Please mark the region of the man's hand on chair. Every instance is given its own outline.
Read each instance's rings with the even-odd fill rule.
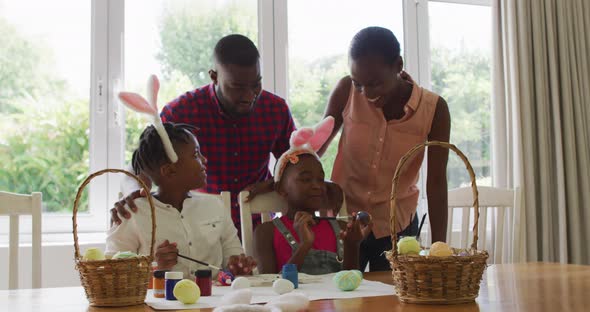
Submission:
[[[249,191],[249,194],[247,198],[246,197],[246,202],[248,202],[255,198],[256,196],[274,191],[274,182],[273,178],[268,180],[259,182],[252,184],[248,186],[243,190],[248,191]]]

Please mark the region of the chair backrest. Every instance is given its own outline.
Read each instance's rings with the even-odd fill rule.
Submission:
[[[246,199],[249,195],[249,191],[241,191],[239,195],[241,230],[242,245],[247,255],[254,256],[253,236],[252,214],[261,214],[262,222],[271,221],[271,213],[284,212],[287,210],[287,203],[279,194],[274,191],[256,196],[253,200],[247,202]],[[347,215],[345,196],[343,196],[343,202],[338,215]]]
[[[513,245],[514,223],[515,217],[519,210],[518,203],[518,190],[479,186],[478,190],[480,213],[478,228],[478,249],[483,250],[488,250],[490,253],[489,263],[497,263],[510,262],[514,255]],[[472,238],[470,233],[472,222],[473,196],[471,187],[452,189],[448,193],[448,205],[449,211],[447,229],[447,243],[452,244],[452,226],[454,213],[455,209],[462,209],[462,215],[460,239],[460,248],[467,248],[469,244],[468,239]],[[488,243],[487,234],[488,212],[492,213],[491,222],[491,236]],[[504,227],[505,223],[509,226]]]
[[[222,191],[219,195],[223,203],[224,207],[226,207],[230,212],[230,216],[231,214],[231,193],[228,191]]]
[[[42,193],[38,192],[34,192],[30,195],[0,192],[0,215],[8,215],[10,220],[9,241],[9,259],[8,263],[9,281],[8,289],[18,289],[18,274],[19,270],[18,266],[19,262],[18,258],[19,248],[19,215],[32,215],[32,221],[32,288],[41,288],[41,221],[42,199]]]

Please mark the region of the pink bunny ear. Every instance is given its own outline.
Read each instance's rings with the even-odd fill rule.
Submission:
[[[290,140],[290,144],[291,148],[301,146],[308,142],[313,135],[313,133],[314,133],[312,128],[302,128],[292,132]]]
[[[318,151],[330,136],[334,127],[334,119],[332,116],[328,116],[318,124],[315,128],[314,135],[310,138],[309,143],[314,151]]]
[[[159,81],[156,75],[151,75],[148,81],[148,90],[147,88],[148,98],[149,104],[153,107],[156,112],[158,111],[157,104],[157,96],[159,91],[160,85]]]
[[[119,92],[118,96],[121,101],[129,108],[138,112],[148,114],[152,116],[157,115],[157,109],[149,105],[147,101],[141,96],[135,93],[127,92]]]

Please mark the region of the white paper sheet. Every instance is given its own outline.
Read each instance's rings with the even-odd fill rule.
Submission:
[[[363,280],[358,288],[353,291],[341,291],[336,287],[332,281],[333,273],[319,276],[321,277],[320,282],[299,284],[299,288],[293,291],[306,294],[310,300],[335,299],[356,298],[363,297],[386,296],[395,294],[393,286],[379,282]],[[194,304],[186,304],[176,301],[170,301],[163,299],[153,297],[151,290],[149,290],[146,299],[146,304],[157,310],[173,310],[203,308],[214,308],[223,304],[222,297],[226,294],[232,291],[230,287],[214,287],[212,291],[212,296],[202,297]],[[278,296],[268,285],[261,287],[252,287],[252,303],[265,303]]]

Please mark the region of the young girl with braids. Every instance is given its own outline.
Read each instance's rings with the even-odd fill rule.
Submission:
[[[191,190],[203,187],[206,183],[206,169],[207,159],[201,154],[198,139],[192,134],[197,130],[189,125],[158,122],[156,104],[149,104],[138,95],[123,93],[119,95],[124,103],[139,111],[154,115],[154,124],[147,127],[141,135],[139,145],[133,154],[132,163],[135,174],[141,172],[147,175],[159,188],[153,194],[156,218],[156,245],[155,258],[158,263],[158,268],[184,272],[185,277],[189,277],[198,269],[206,269],[206,267],[178,257],[178,253],[223,268],[227,268],[235,275],[250,274],[257,263],[250,257],[245,257],[228,209],[225,209],[221,201],[217,196],[191,192]],[[111,227],[107,235],[106,254],[112,254],[118,251],[130,251],[140,254],[149,254],[151,239],[151,212],[147,198],[139,198],[134,201],[138,207],[142,206],[132,219],[123,219],[121,224]],[[157,80],[154,76],[150,85],[157,84]]]

